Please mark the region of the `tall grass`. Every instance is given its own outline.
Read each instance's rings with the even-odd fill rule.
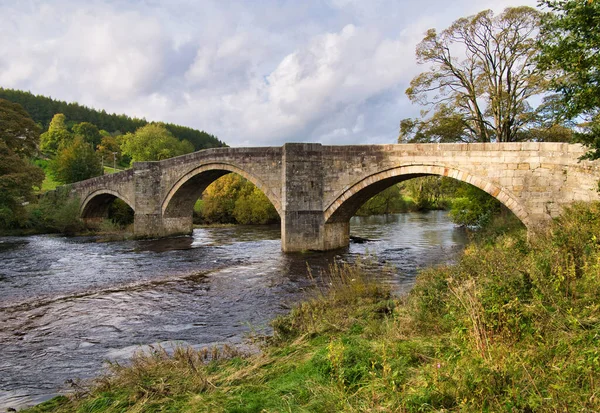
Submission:
[[[479,240],[467,248],[458,264],[428,269],[421,273],[413,290],[408,296],[394,297],[388,288],[366,274],[364,262],[353,266],[339,263],[330,269],[329,284],[273,322],[273,335],[258,354],[246,356],[231,354],[208,361],[193,350],[181,349],[172,355],[156,350],[136,356],[129,365],[113,367],[83,398],[58,399],[29,411],[78,412],[333,412],[393,411],[402,412],[600,412],[600,240],[600,204],[571,206],[545,233],[528,241],[524,230],[502,231],[492,239]]]

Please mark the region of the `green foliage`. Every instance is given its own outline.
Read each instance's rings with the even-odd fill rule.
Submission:
[[[596,396],[600,370],[598,296],[600,289],[600,203],[574,205],[545,232],[528,243],[524,230],[516,230],[468,247],[458,264],[421,271],[409,296],[393,297],[389,288],[365,273],[367,266],[339,264],[330,268],[327,286],[273,321],[274,337],[266,338],[260,354],[242,355],[230,349],[221,350],[177,348],[171,356],[159,347],[136,355],[128,365],[110,364],[108,373],[77,397],[54,399],[28,412],[89,412],[191,411],[266,412],[293,411],[512,412],[600,411],[600,399]]]
[[[241,224],[265,224],[279,221],[279,216],[273,205],[264,194],[250,182],[239,175],[232,173],[215,180],[202,194],[202,202],[197,205],[196,213],[200,222],[211,224],[217,223],[222,224],[234,223]]]
[[[121,145],[122,152],[130,157],[132,162],[149,161],[158,161],[192,152],[194,149],[193,145],[187,141],[180,141],[171,134],[164,124],[156,123],[152,123],[137,129],[135,133],[129,133],[121,137]]]
[[[103,173],[100,160],[90,144],[84,141],[83,137],[76,136],[71,144],[61,149],[54,160],[51,164],[51,169],[55,179],[62,183],[72,183],[102,175]]]
[[[233,218],[240,224],[266,224],[278,221],[278,215],[275,208],[263,192],[247,181],[247,182],[253,186],[251,192],[242,194],[235,202],[233,213]]]
[[[2,88],[0,86],[0,98],[20,104],[31,116],[35,123],[40,123],[46,130],[54,115],[58,113],[64,114],[69,120],[75,123],[88,122],[95,125],[101,130],[123,133],[133,133],[139,128],[149,124],[146,120],[129,117],[125,115],[109,114],[103,110],[99,111],[74,103],[68,103],[41,96],[37,96],[27,92]],[[192,143],[195,150],[226,146],[214,136],[205,132],[183,126],[166,123],[165,127],[176,137],[180,140],[186,140]]]
[[[201,221],[205,223],[218,223],[223,224],[236,222],[233,216],[236,200],[244,193],[248,193],[251,187],[244,178],[236,174],[228,174],[216,180],[206,188],[202,195],[202,207],[199,213]]]
[[[46,159],[40,159],[38,158],[33,161],[35,165],[36,165],[42,169],[45,175],[44,179],[39,189],[38,193],[43,193],[52,190],[56,189],[60,184],[60,183],[56,181],[50,171],[50,167],[51,161]]]
[[[462,185],[461,182],[451,178],[436,176],[427,176],[411,179],[405,183],[406,190],[414,203],[414,209],[419,210],[446,209],[448,205],[449,198],[456,196],[457,189]]]
[[[444,210],[450,210],[450,217],[458,225],[484,227],[499,213],[511,214],[503,208],[500,202],[485,192],[471,185],[449,177],[431,176],[409,179],[401,184],[395,185],[381,192],[362,205],[355,215],[361,216],[407,212],[407,211]]]
[[[419,211],[443,209],[448,209],[452,200],[456,197],[463,183],[451,178],[435,176],[422,177],[414,178],[399,184],[390,187],[373,197],[360,207],[355,215],[374,215],[407,212],[408,211]]]
[[[495,198],[478,188],[468,184],[463,184],[455,194],[456,198],[453,199],[449,214],[451,220],[459,225],[472,226],[483,226],[490,221],[490,219],[501,211],[501,203]]]
[[[100,144],[102,137],[98,129],[95,125],[88,122],[82,122],[77,124],[72,127],[72,132],[77,136],[81,136],[84,140],[86,142],[91,144],[94,149]]]
[[[125,202],[118,198],[117,198],[109,205],[108,215],[108,219],[120,228],[124,228],[129,225],[133,224],[134,220],[134,212],[130,206]]]
[[[40,144],[40,149],[43,153],[50,154],[55,154],[62,148],[70,144],[72,140],[72,135],[68,130],[66,124],[66,115],[59,113],[54,115],[47,131],[41,135]]]
[[[65,187],[61,187],[54,191],[42,195],[38,203],[29,205],[28,212],[28,220],[21,226],[24,228],[31,228],[41,232],[56,232],[68,235],[74,235],[85,230],[85,226],[83,222],[79,217],[79,211],[80,203],[78,199],[69,197],[69,189]]]
[[[568,117],[573,117],[583,114],[596,113],[600,107],[600,80],[597,75],[600,68],[600,60],[597,51],[600,46],[600,33],[597,28],[600,17],[600,4],[596,1],[562,0],[543,0],[539,3],[553,11],[544,16],[542,27],[543,36],[540,45],[542,52],[539,60],[542,68],[558,72],[553,81],[553,85],[558,92],[562,93],[565,113]]]
[[[587,157],[593,159],[600,157],[600,83],[600,58],[597,51],[600,46],[600,32],[597,25],[600,20],[600,5],[598,1],[562,0],[541,0],[540,4],[548,8],[552,11],[544,16],[542,27],[541,55],[539,59],[540,68],[548,71],[553,77],[552,86],[562,97],[560,114],[568,119],[583,118],[586,123],[582,132],[577,134],[577,138],[591,147]]]
[[[33,200],[33,186],[39,187],[44,179],[43,171],[31,163],[28,158],[33,154],[39,140],[39,130],[28,115],[19,105],[0,99],[0,228],[11,228],[19,225],[25,219],[26,213],[24,204]]]
[[[455,113],[451,107],[442,103],[430,118],[424,119],[414,119],[410,118],[404,119],[400,122],[400,134],[398,140],[399,143],[423,143],[438,142],[442,143],[455,142],[468,142],[473,140],[469,125],[463,115]]]
[[[117,165],[121,164],[122,156],[120,145],[118,139],[112,136],[103,136],[99,145],[97,145],[97,155],[104,158],[104,165],[112,165],[116,163]]]
[[[523,132],[521,140],[524,140],[538,142],[559,142],[574,143],[576,139],[576,134],[573,129],[560,124],[555,123],[548,126],[535,127]]]
[[[581,125],[581,132],[575,133],[575,138],[580,142],[588,146],[590,149],[582,158],[591,160],[600,159],[600,114],[599,114],[591,118],[590,122],[586,122]]]
[[[18,104],[12,103],[4,99],[0,99],[0,137],[10,151],[23,158],[28,158],[34,155],[39,141],[39,129],[26,111]]]
[[[44,178],[43,170],[13,152],[1,138],[0,140],[0,228],[12,228],[19,225],[25,218],[26,214],[24,203],[32,201],[33,197],[33,186],[40,186]]]
[[[600,405],[600,400],[588,397],[600,372],[599,354],[593,338],[600,330],[598,319],[593,313],[598,307],[600,244],[596,236],[600,230],[600,203],[588,205],[577,204],[567,209],[546,234],[541,234],[528,246],[523,232],[501,236],[494,243],[470,246],[457,266],[425,271],[411,294],[411,310],[416,314],[414,328],[424,334],[446,335],[460,348],[461,357],[443,360],[442,365],[461,367],[463,374],[446,376],[448,380],[435,387],[438,392],[456,394],[459,401],[461,391],[467,396],[471,382],[477,381],[477,393],[465,400],[472,409],[486,408],[493,411],[507,405],[516,410],[544,411],[566,410],[595,411]],[[468,375],[466,369],[475,367],[475,375]],[[557,369],[548,369],[547,365],[555,365]]]
[[[405,212],[413,208],[413,204],[406,200],[405,199],[402,193],[403,186],[398,185],[393,185],[370,199],[358,209],[355,215],[362,216],[377,215],[398,213]]]
[[[193,146],[195,151],[211,148],[228,146],[219,140],[213,135],[184,126],[167,123],[164,125],[170,132],[180,140],[185,141],[189,141]]]

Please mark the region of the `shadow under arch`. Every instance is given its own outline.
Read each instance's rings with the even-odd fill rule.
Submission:
[[[119,193],[119,192],[107,189],[100,189],[89,194],[82,203],[80,209],[80,217],[85,220],[96,220],[106,218],[108,215],[109,208],[111,204],[115,199],[119,199],[126,203],[133,211],[134,209],[133,203],[126,197]]]
[[[277,213],[281,216],[281,203],[276,195],[259,179],[240,168],[234,165],[223,163],[208,163],[200,166],[192,170],[180,178],[169,191],[163,200],[161,210],[164,218],[178,218],[190,216],[190,221],[194,205],[205,189],[213,182],[217,179],[230,173],[236,173],[252,183],[263,192],[276,209]]]
[[[385,189],[397,183],[417,177],[434,175],[450,177],[470,184],[486,192],[497,199],[517,216],[517,217],[526,227],[530,227],[529,215],[521,205],[512,193],[496,184],[457,168],[442,165],[426,164],[411,164],[391,168],[368,176],[356,182],[336,195],[335,199],[325,209],[324,216],[325,224],[346,223],[366,201]]]

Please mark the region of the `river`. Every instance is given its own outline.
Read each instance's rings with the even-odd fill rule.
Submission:
[[[240,345],[249,331],[268,332],[268,320],[288,309],[315,286],[306,269],[310,266],[315,282],[333,260],[352,262],[366,253],[372,256],[373,268],[401,294],[412,287],[418,268],[453,260],[467,242],[463,231],[453,225],[443,211],[428,212],[351,218],[351,235],[374,240],[366,243],[352,243],[347,249],[323,253],[285,254],[280,251],[280,226],[243,226],[196,228],[191,236],[158,240],[101,242],[97,237],[62,237],[58,236],[0,237],[0,409],[22,407],[43,401],[69,389],[66,380],[90,378],[100,373],[105,360],[125,361],[133,352],[150,344],[172,345],[178,343],[200,347],[225,343]]]

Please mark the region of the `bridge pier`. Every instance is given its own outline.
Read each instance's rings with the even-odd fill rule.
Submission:
[[[134,184],[135,198],[134,233],[137,238],[155,238],[185,233],[191,233],[192,229],[192,220],[191,211],[189,217],[164,218],[162,213],[161,180],[161,167],[159,162],[136,162],[134,165]]]
[[[282,208],[281,223],[282,251],[287,252],[293,252],[309,250],[329,250],[347,246],[349,239],[349,223],[325,224],[323,209],[324,187],[324,169],[322,144],[309,143],[288,143],[283,146],[282,161]]]

